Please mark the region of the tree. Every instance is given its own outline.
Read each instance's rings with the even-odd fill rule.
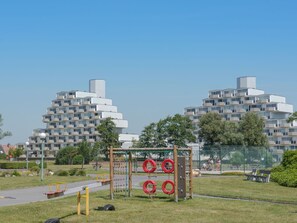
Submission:
[[[8,154],[10,156],[11,156],[17,160],[17,158],[19,158],[24,152],[22,148],[18,147],[16,148],[10,148]]]
[[[244,155],[239,151],[237,151],[233,153],[231,159],[230,158],[230,162],[234,167],[235,165],[238,169],[244,162]]]
[[[101,121],[101,122],[98,127],[97,125],[97,130],[99,134],[100,140],[100,151],[104,154],[106,158],[108,158],[108,154],[109,148],[114,147],[118,147],[120,146],[119,139],[119,135],[117,132],[115,123],[113,122],[111,118],[106,118],[105,120]]]
[[[58,165],[69,165],[73,164],[73,159],[78,153],[78,149],[75,147],[71,146],[67,146],[65,147],[60,149],[57,154],[55,160],[55,164]]]
[[[200,141],[201,140],[203,140],[206,145],[210,145],[221,144],[222,136],[224,127],[224,123],[221,116],[218,113],[210,112],[200,117],[198,125],[199,129],[198,133]]]
[[[243,145],[244,141],[243,133],[239,132],[239,127],[238,123],[228,121],[224,121],[222,126],[223,130],[222,129],[222,134],[220,134],[219,138],[221,139],[219,140],[221,145]]]
[[[0,140],[4,138],[5,137],[13,135],[10,133],[12,132],[4,131],[2,130],[1,127],[3,125],[2,121],[3,123],[3,119],[1,113],[0,116]]]
[[[290,123],[294,121],[297,121],[297,112],[292,113],[289,117],[288,116],[287,122]]]
[[[239,130],[243,135],[244,146],[262,146],[267,147],[268,145],[268,140],[267,136],[263,133],[263,130],[265,126],[265,122],[263,118],[261,117],[256,113],[252,112],[249,112],[244,115],[242,119],[239,123]]]
[[[193,142],[197,139],[193,134],[193,127],[191,121],[188,117],[177,114],[173,116],[168,116],[167,118],[163,119],[156,123],[152,123],[144,128],[140,136],[138,145],[143,148],[147,147],[148,148],[157,148],[166,147],[169,145],[175,145],[179,147],[186,147],[186,143]]]
[[[145,127],[141,134],[139,138],[139,142],[135,144],[137,145],[135,146],[139,146],[141,148],[147,147],[148,148],[152,148],[156,147],[156,140],[157,136],[156,135],[156,126],[158,126],[154,123],[152,123]]]
[[[85,164],[89,164],[91,156],[91,146],[89,142],[88,143],[85,139],[80,143],[78,145],[77,150],[77,154],[82,156],[83,158],[83,160],[81,164],[82,164],[82,168],[83,170],[83,165]]]

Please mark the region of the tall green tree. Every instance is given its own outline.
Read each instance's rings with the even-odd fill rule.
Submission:
[[[173,116],[168,116],[167,118],[159,120],[160,121],[156,123],[152,123],[145,127],[140,136],[138,145],[143,148],[147,147],[148,148],[157,148],[166,147],[169,145],[175,145],[179,147],[185,147],[187,143],[191,142],[195,142],[196,138],[193,134],[193,127],[190,119],[187,117],[177,114]]]
[[[77,147],[70,146],[66,146],[66,147],[60,149],[57,154],[55,160],[55,164],[58,165],[69,165],[73,164],[73,160],[76,155],[78,154],[78,150]]]
[[[297,121],[297,112],[292,113],[289,117],[288,116],[287,122],[290,123],[294,121]]]
[[[239,123],[239,130],[243,135],[243,137],[244,145],[249,146],[260,146],[267,147],[268,145],[268,139],[266,135],[264,134],[263,130],[265,126],[265,122],[264,119],[254,112],[247,112]]]
[[[85,139],[80,143],[79,143],[77,148],[78,154],[78,155],[82,155],[83,159],[82,166],[82,169],[84,164],[89,164],[91,156],[91,150],[92,148],[89,142],[88,143]]]
[[[201,140],[203,140],[206,145],[210,145],[221,144],[222,136],[224,132],[224,123],[221,116],[218,113],[210,112],[200,117],[198,124],[199,129],[198,133],[200,141]]]
[[[113,122],[111,118],[106,118],[105,120],[101,121],[101,123],[97,126],[97,130],[99,134],[100,140],[100,151],[104,154],[106,158],[108,158],[108,154],[109,148],[114,147],[118,147],[120,146],[119,139],[119,135],[117,131],[115,123]]]
[[[0,115],[0,140],[4,138],[5,137],[13,135],[10,133],[12,132],[7,131],[3,131],[1,128],[1,127],[3,124],[3,119],[1,113]]]
[[[138,147],[138,146],[142,148],[146,147],[148,148],[152,148],[156,147],[157,141],[156,143],[157,138],[156,133],[156,123],[152,123],[145,127],[140,136],[139,139],[138,144],[137,142],[135,146]]]

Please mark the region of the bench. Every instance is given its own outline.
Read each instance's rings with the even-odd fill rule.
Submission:
[[[246,178],[246,180],[254,181],[255,179],[256,174],[257,176],[257,169],[252,169],[252,172],[249,174],[245,174]]]
[[[256,175],[256,181],[259,182],[268,183],[270,181],[270,177],[271,171],[267,170],[259,170],[259,175]]]
[[[247,176],[246,180],[254,181],[259,182],[268,183],[270,181],[270,177],[271,171],[267,170],[258,170],[259,174],[258,174],[256,169],[253,169],[251,173],[252,174],[245,174],[246,178]]]

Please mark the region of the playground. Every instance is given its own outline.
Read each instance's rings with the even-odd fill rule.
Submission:
[[[115,148],[111,153],[109,178],[99,178],[76,187],[64,187],[59,184],[50,187],[48,193],[58,193],[57,197],[44,195],[44,201],[6,207],[0,207],[0,214],[2,222],[44,222],[48,219],[53,218],[60,219],[60,222],[157,222],[297,222],[297,204],[296,200],[297,194],[296,188],[282,187],[273,182],[262,183],[246,180],[245,174],[215,175],[204,175],[196,177],[192,177],[191,154],[191,150],[180,150],[176,149],[152,151],[166,153],[161,160],[152,154],[141,161],[137,160],[137,167],[133,162],[136,153],[144,152],[138,149],[123,151]],[[103,211],[107,204],[112,205],[114,211]],[[3,197],[2,200],[9,200],[9,197]],[[97,188],[96,192],[91,190]]]
[[[109,189],[106,190],[90,193],[90,213],[88,217],[84,215],[85,209],[83,200],[81,205],[82,215],[77,215],[76,210],[76,205],[77,199],[76,195],[34,203],[0,208],[0,215],[3,222],[42,222],[50,218],[62,218],[60,222],[139,222],[143,221],[148,222],[253,222],[296,222],[297,208],[296,200],[297,192],[295,188],[288,188],[282,187],[272,182],[265,184],[246,181],[243,176],[203,176],[194,179],[194,194],[193,199],[176,203],[177,202],[169,202],[170,195],[163,195],[162,191],[156,191],[160,196],[151,199],[142,192],[141,183],[138,189],[133,192],[133,197],[124,197],[110,200]],[[116,211],[97,211],[95,208],[101,207],[109,203],[115,206]]]

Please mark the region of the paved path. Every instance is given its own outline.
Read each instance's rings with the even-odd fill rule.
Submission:
[[[49,186],[44,186],[40,187],[35,187],[22,189],[18,189],[10,190],[0,191],[0,207],[3,206],[10,206],[14,205],[32,203],[30,202],[44,201],[48,200],[46,195],[44,194],[49,191]],[[90,180],[92,181],[87,181],[72,183],[68,183],[67,185],[67,189],[66,191],[64,196],[74,195],[76,193],[71,193],[67,194],[66,192],[69,191],[74,191],[78,187],[83,187],[89,185],[95,185],[93,184],[97,182],[94,180]],[[139,188],[139,183],[144,181],[149,178],[146,176],[133,176],[132,180],[132,184],[133,188]],[[90,192],[95,192],[101,190],[105,190],[109,189],[109,185],[104,185],[104,186],[93,188],[90,189]],[[161,177],[159,176],[154,180],[158,180],[165,177]],[[4,198],[6,197],[12,197],[10,198]]]

